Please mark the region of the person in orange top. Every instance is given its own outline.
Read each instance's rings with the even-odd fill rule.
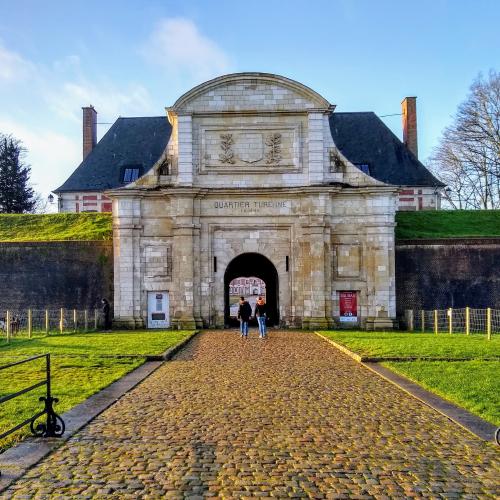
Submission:
[[[254,315],[257,318],[259,330],[259,338],[265,338],[267,334],[266,324],[267,312],[267,307],[265,302],[261,295],[259,296],[256,303]]]

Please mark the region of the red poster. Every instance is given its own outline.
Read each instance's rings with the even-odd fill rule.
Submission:
[[[340,319],[341,322],[357,322],[357,292],[351,292],[345,291],[343,292],[339,292]]]

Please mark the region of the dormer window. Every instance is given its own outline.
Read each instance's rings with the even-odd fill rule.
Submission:
[[[124,170],[123,178],[123,182],[125,183],[129,183],[135,181],[139,178],[139,174],[140,168],[138,167],[126,167]]]
[[[355,163],[356,167],[358,168],[364,173],[368,175],[372,175],[370,173],[370,165],[367,163]]]

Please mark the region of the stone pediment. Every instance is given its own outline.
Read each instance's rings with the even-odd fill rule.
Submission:
[[[193,113],[264,111],[305,111],[313,109],[329,110],[333,108],[331,104],[319,94],[308,87],[296,81],[277,75],[261,73],[239,73],[215,78],[196,87],[179,98],[169,110],[176,114]]]

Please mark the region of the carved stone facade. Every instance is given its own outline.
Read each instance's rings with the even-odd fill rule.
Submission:
[[[115,320],[124,326],[145,326],[148,310],[148,292],[168,292],[170,325],[180,328],[222,326],[228,322],[229,283],[233,278],[254,276],[264,280],[275,322],[285,326],[312,328],[332,327],[339,322],[341,293],[354,290],[357,298],[357,325],[389,326],[395,315],[394,223],[397,188],[374,179],[352,164],[334,145],[328,119],[335,108],[317,93],[299,83],[279,76],[259,73],[244,73],[224,76],[205,83],[184,94],[166,113],[173,128],[167,148],[155,166],[137,181],[107,193],[113,200],[115,267]]]

